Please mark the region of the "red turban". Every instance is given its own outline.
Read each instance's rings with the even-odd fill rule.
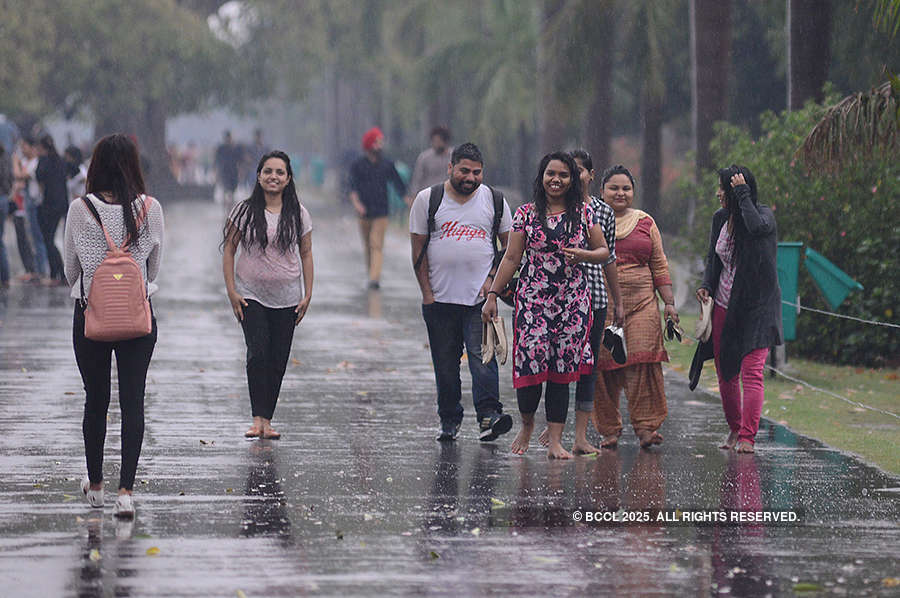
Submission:
[[[377,126],[371,128],[367,131],[365,133],[362,138],[362,146],[364,150],[371,150],[376,142],[377,139],[385,137],[382,132]]]

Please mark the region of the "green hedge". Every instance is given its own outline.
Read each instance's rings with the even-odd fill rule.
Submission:
[[[884,322],[899,323],[900,271],[900,158],[896,153],[846,167],[836,175],[806,172],[805,166],[793,158],[794,153],[824,112],[823,106],[810,103],[802,110],[777,114],[767,112],[761,116],[763,134],[755,139],[748,132],[728,123],[719,123],[710,149],[716,163],[725,166],[735,163],[748,167],[756,176],[760,202],[774,208],[777,221],[779,241],[799,241],[820,253],[864,286],[864,291],[853,291],[836,311],[842,314]],[[798,339],[788,344],[790,353],[835,363],[873,366],[896,365],[900,362],[900,331],[803,311],[798,319]],[[718,207],[715,194],[718,184],[715,172],[704,173],[701,185],[686,183],[681,187],[699,198],[693,238],[695,250],[702,254],[706,251],[711,215]],[[802,305],[831,311],[801,262],[799,277],[799,292]]]

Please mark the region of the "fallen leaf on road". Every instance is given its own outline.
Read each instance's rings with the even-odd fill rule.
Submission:
[[[236,592],[236,594],[237,598],[247,598],[246,594],[241,590],[239,588]]]
[[[505,506],[506,503],[496,498],[491,498],[491,502],[492,506],[495,506],[500,507]]]
[[[475,536],[479,536],[481,532],[480,528],[473,528],[470,533]]]
[[[896,587],[900,586],[900,579],[891,577],[882,579],[882,585],[885,587]]]
[[[799,582],[794,584],[793,589],[796,592],[818,592],[822,590],[822,586],[816,583],[806,582]]]
[[[293,365],[298,366],[302,365],[302,362],[299,360],[295,358],[293,358],[292,357],[291,362]]]
[[[151,547],[147,549],[146,554],[146,555],[150,556],[154,556],[158,555],[161,551],[158,547]]]
[[[433,560],[439,559],[440,557],[440,555],[438,553],[434,551],[430,551],[429,554],[430,558]]]
[[[94,562],[97,562],[101,560],[101,555],[98,549],[95,548],[90,551],[89,555],[89,559]]]

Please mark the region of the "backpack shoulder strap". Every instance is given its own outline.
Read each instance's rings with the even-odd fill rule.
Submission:
[[[434,185],[430,189],[426,237],[424,244],[420,253],[416,260],[414,267],[414,271],[418,271],[426,254],[427,248],[430,241],[431,235],[436,229],[435,217],[443,198],[444,190],[444,183]]]
[[[492,246],[494,250],[494,266],[497,265],[502,257],[498,242],[499,238],[499,229],[504,209],[504,197],[502,192],[497,189],[488,186],[492,194],[494,211],[492,230]]]
[[[87,195],[82,198],[89,211],[92,215],[100,227],[106,239],[110,251],[114,251],[118,249],[111,237],[108,231],[102,222],[100,215],[90,199],[90,195]]]

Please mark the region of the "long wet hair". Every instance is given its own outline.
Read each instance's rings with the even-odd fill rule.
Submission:
[[[259,181],[259,176],[267,160],[275,158],[284,161],[289,180],[282,193],[282,207],[278,222],[274,244],[281,252],[285,253],[298,243],[303,229],[299,198],[296,189],[290,159],[284,151],[274,150],[263,155],[256,168],[257,178],[250,197],[239,204],[232,220],[228,220],[223,230],[223,247],[236,228],[242,247],[246,250],[257,245],[263,252],[268,245],[267,228],[265,213],[265,193]]]
[[[557,160],[563,162],[570,171],[570,185],[565,195],[565,202],[567,221],[566,227],[569,234],[573,233],[581,221],[581,212],[583,203],[581,182],[578,173],[578,167],[573,158],[568,152],[557,151],[546,155],[541,159],[537,175],[533,184],[533,199],[538,217],[542,227],[546,230],[547,200],[543,184],[544,173],[550,161]]]
[[[735,262],[737,260],[739,249],[748,233],[746,226],[743,220],[739,204],[739,200],[731,184],[731,177],[739,173],[743,174],[745,181],[749,188],[751,199],[754,205],[758,205],[757,185],[753,174],[748,168],[734,164],[718,171],[720,185],[725,194],[725,208],[728,213],[728,220],[727,225],[734,241]]]
[[[86,192],[96,194],[103,192],[112,194],[114,203],[122,206],[128,246],[134,245],[140,236],[132,203],[139,196],[146,193],[145,185],[136,144],[128,136],[119,133],[106,136],[100,139],[94,148],[86,179]],[[142,228],[146,228],[146,218]]]

